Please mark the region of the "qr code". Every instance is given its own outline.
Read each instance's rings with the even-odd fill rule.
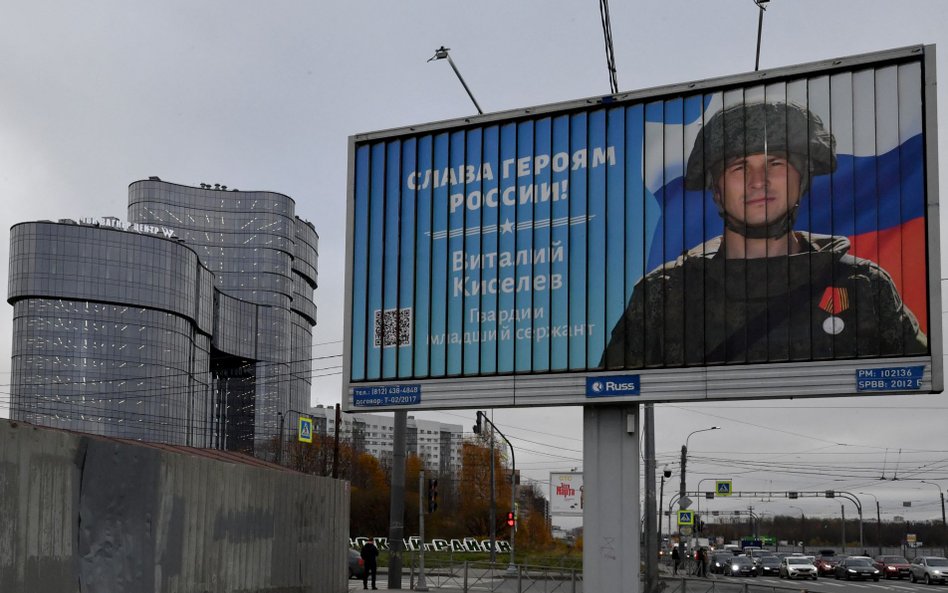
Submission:
[[[411,344],[412,309],[407,307],[402,309],[376,310],[374,318],[374,347],[406,346]]]

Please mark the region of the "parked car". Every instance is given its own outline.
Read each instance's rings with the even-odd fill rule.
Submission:
[[[920,580],[927,584],[948,582],[948,559],[941,557],[936,557],[928,556],[914,558],[910,565],[910,571],[911,581],[914,583]]]
[[[778,576],[781,562],[781,559],[776,556],[770,555],[761,557],[756,567],[757,574],[760,576]]]
[[[817,580],[818,576],[818,572],[816,567],[807,557],[799,556],[788,556],[781,560],[778,573],[781,578],[787,578],[791,579],[800,578]]]
[[[900,579],[910,577],[911,571],[909,561],[902,556],[884,555],[875,557],[873,565],[882,573],[884,579],[896,578]]]
[[[709,562],[709,570],[711,573],[724,574],[726,566],[730,565],[731,561],[736,556],[730,551],[725,551],[721,552],[714,552],[711,556]]]
[[[350,547],[348,555],[348,569],[349,579],[357,578],[358,579],[362,579],[364,574],[365,567],[364,566],[364,560],[362,559],[360,551]]]
[[[861,580],[866,579],[871,579],[875,581],[879,581],[881,575],[881,571],[874,567],[870,558],[858,556],[852,556],[844,559],[838,563],[835,569],[835,575],[836,579],[844,579],[848,580],[857,579]]]
[[[730,576],[750,576],[755,577],[757,576],[753,561],[748,556],[733,556],[730,563],[726,565],[723,574]]]

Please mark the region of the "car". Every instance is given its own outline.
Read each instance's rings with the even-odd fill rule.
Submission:
[[[769,555],[767,556],[762,556],[757,564],[756,568],[758,576],[775,576],[779,575],[779,570],[781,562],[781,559],[773,555]]]
[[[349,579],[362,579],[365,571],[364,560],[362,559],[360,551],[350,547],[348,555],[348,571]]]
[[[770,551],[765,549],[755,549],[745,554],[751,559],[756,570],[759,565],[760,559],[765,556],[769,556],[774,553]]]
[[[830,576],[835,574],[835,567],[844,557],[836,554],[830,555],[821,555],[816,556],[814,564],[818,570],[818,574],[822,576]]]
[[[711,573],[724,574],[725,566],[729,565],[735,556],[731,551],[724,551],[722,552],[714,552],[711,556],[709,562],[709,570]]]
[[[781,560],[778,571],[778,575],[782,578],[794,579],[799,578],[816,580],[819,574],[817,568],[807,557],[797,556],[787,556]]]
[[[722,574],[730,576],[750,576],[755,577],[757,576],[753,562],[748,556],[733,556],[730,563],[725,566]]]
[[[923,581],[927,584],[948,582],[948,560],[944,557],[924,556],[914,558],[910,565],[910,575],[912,583]]]
[[[873,564],[870,558],[859,556],[853,556],[844,559],[838,563],[835,569],[835,578],[848,580],[857,579],[861,580],[866,579],[871,579],[878,582],[882,573]]]
[[[875,556],[873,564],[882,574],[884,579],[896,578],[900,579],[910,577],[911,572],[910,563],[903,556],[888,555]]]

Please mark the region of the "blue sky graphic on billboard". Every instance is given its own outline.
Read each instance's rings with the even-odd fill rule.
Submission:
[[[353,157],[353,252],[351,374],[352,381],[676,366],[699,364],[852,358],[869,354],[918,354],[924,343],[928,315],[923,136],[920,62],[909,62],[851,73],[792,79],[740,89],[595,108],[357,143]],[[802,174],[794,230],[810,244],[881,267],[882,282],[869,293],[811,272],[805,325],[814,335],[812,345],[795,351],[794,317],[774,322],[773,306],[764,317],[747,315],[747,333],[760,323],[767,347],[760,353],[733,336],[712,345],[712,297],[704,294],[696,307],[687,300],[647,293],[672,285],[643,281],[646,274],[696,248],[710,267],[725,227],[715,198],[722,185],[690,186],[686,169],[704,126],[729,106],[761,104],[796,104],[817,118],[832,137],[835,165],[828,169],[787,158]],[[888,336],[865,333],[871,308],[864,294],[888,298],[918,326],[917,339],[905,334],[894,351],[880,346]],[[645,354],[608,359],[607,346],[631,332],[645,334]],[[748,296],[757,280],[749,262],[745,270],[732,263],[727,274],[742,270]],[[858,331],[853,343],[872,342],[879,352],[853,350],[843,338]],[[710,270],[687,290],[700,296],[711,276]],[[692,309],[708,310],[694,322]],[[698,343],[697,354],[690,352],[689,339]],[[645,312],[636,309],[635,291]],[[721,179],[708,168],[708,179]],[[881,295],[891,284],[893,296]]]

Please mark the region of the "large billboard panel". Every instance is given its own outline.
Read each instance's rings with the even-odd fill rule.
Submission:
[[[571,404],[597,402],[804,396],[942,390],[934,110],[934,48],[916,47],[705,82],[351,137],[345,406],[389,409]]]

